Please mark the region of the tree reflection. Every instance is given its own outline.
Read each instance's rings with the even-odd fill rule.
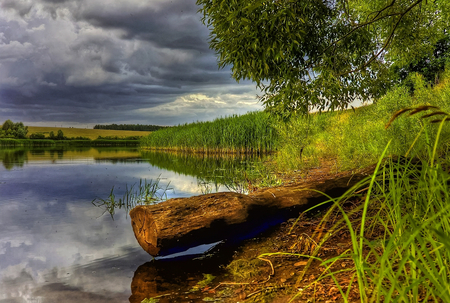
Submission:
[[[4,167],[8,170],[10,170],[15,167],[23,167],[23,166],[28,160],[28,152],[25,150],[4,150],[0,149],[0,158],[2,162]]]

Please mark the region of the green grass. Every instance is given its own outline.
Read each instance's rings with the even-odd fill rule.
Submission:
[[[439,147],[446,144],[442,137],[445,122],[441,122],[432,132],[428,131],[429,123],[424,123],[422,127],[416,134],[416,139],[407,151],[408,155],[414,154],[414,158],[406,157],[384,160],[387,152],[395,142],[389,142],[381,154],[374,173],[353,187],[342,196],[324,203],[332,203],[317,229],[325,228],[328,222],[336,222],[332,227],[326,227],[327,232],[315,239],[319,244],[310,256],[310,260],[320,260],[325,269],[320,277],[302,289],[303,290],[329,277],[333,279],[345,302],[350,302],[348,280],[345,286],[337,276],[344,275],[358,287],[361,302],[450,302],[450,191],[448,187],[450,180],[449,168],[450,164],[445,151]],[[329,241],[333,241],[333,236],[346,229],[351,237],[351,248],[335,258],[319,259],[320,248]],[[333,266],[339,261],[351,261],[353,265],[344,269]],[[350,210],[346,210],[345,205],[356,199],[362,201]],[[301,290],[292,297],[291,302],[303,295]],[[310,211],[320,206],[314,206]],[[299,281],[304,278],[301,274]]]
[[[273,126],[273,119],[266,112],[253,112],[240,116],[234,116],[216,119],[212,122],[202,122],[180,125],[176,127],[169,128],[156,131],[141,140],[141,147],[148,149],[171,150],[195,152],[208,153],[262,153],[271,152],[275,150],[277,146],[277,134]]]
[[[432,87],[426,86],[422,78],[419,74],[413,78],[415,85],[415,94],[411,95],[408,88],[399,86],[391,90],[374,104],[351,110],[328,113],[314,113],[307,115],[300,115],[293,118],[287,123],[277,123],[276,128],[279,135],[279,149],[274,159],[280,169],[285,170],[298,169],[318,165],[322,159],[334,159],[336,164],[336,170],[361,168],[375,163],[389,141],[392,141],[386,153],[387,156],[405,154],[414,140],[417,133],[424,125],[430,135],[435,134],[437,129],[434,125],[425,122],[417,115],[410,117],[402,116],[395,120],[386,131],[385,127],[393,113],[403,108],[425,104],[438,106],[445,111],[450,111],[450,73],[448,73],[439,84]],[[448,142],[450,138],[450,126],[445,124],[440,137],[444,142]],[[419,137],[417,144],[426,144],[425,138]],[[448,148],[448,144],[444,143],[438,147],[443,150]],[[427,120],[431,120],[436,117],[431,117]]]

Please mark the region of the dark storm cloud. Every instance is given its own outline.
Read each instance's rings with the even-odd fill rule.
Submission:
[[[95,1],[79,0],[0,0],[0,118],[36,122],[102,123],[147,123],[172,124],[213,118],[218,115],[238,113],[257,109],[255,85],[247,82],[238,85],[231,79],[229,69],[218,70],[215,55],[207,46],[208,29],[201,23],[194,0],[154,1],[128,0],[99,0]]]
[[[107,28],[123,29],[126,33],[124,37],[131,39],[147,40],[161,47],[173,49],[181,49],[194,50],[202,52],[209,53],[207,41],[208,31],[206,27],[199,22],[200,16],[196,14],[198,8],[195,4],[195,1],[167,1],[164,7],[158,8],[147,7],[142,9],[138,7],[127,7],[119,14],[113,9],[98,10],[94,8],[82,10],[78,13],[78,18],[89,22],[96,26]]]
[[[1,8],[5,9],[9,9],[15,11],[18,15],[22,17],[29,13],[32,7],[32,4],[24,1],[10,0],[4,0],[3,2],[2,0]]]

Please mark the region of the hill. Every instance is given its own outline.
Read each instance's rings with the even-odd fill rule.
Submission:
[[[114,130],[92,129],[74,128],[52,127],[44,127],[28,126],[28,136],[32,134],[41,133],[47,135],[52,131],[56,134],[58,130],[62,130],[65,136],[70,138],[73,137],[84,137],[92,139],[96,139],[100,136],[105,137],[112,136],[110,137],[115,137],[115,136],[123,138],[133,136],[145,136],[150,134],[150,131],[136,131]]]

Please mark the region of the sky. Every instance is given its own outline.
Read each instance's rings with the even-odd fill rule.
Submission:
[[[230,68],[218,69],[215,53],[208,46],[209,30],[203,23],[194,0],[0,0],[0,124],[9,118],[14,122],[21,121],[31,126],[92,127],[96,124],[141,124],[174,125],[198,121],[212,120],[218,117],[263,109],[258,101],[256,85],[249,81],[236,82],[231,76]]]

